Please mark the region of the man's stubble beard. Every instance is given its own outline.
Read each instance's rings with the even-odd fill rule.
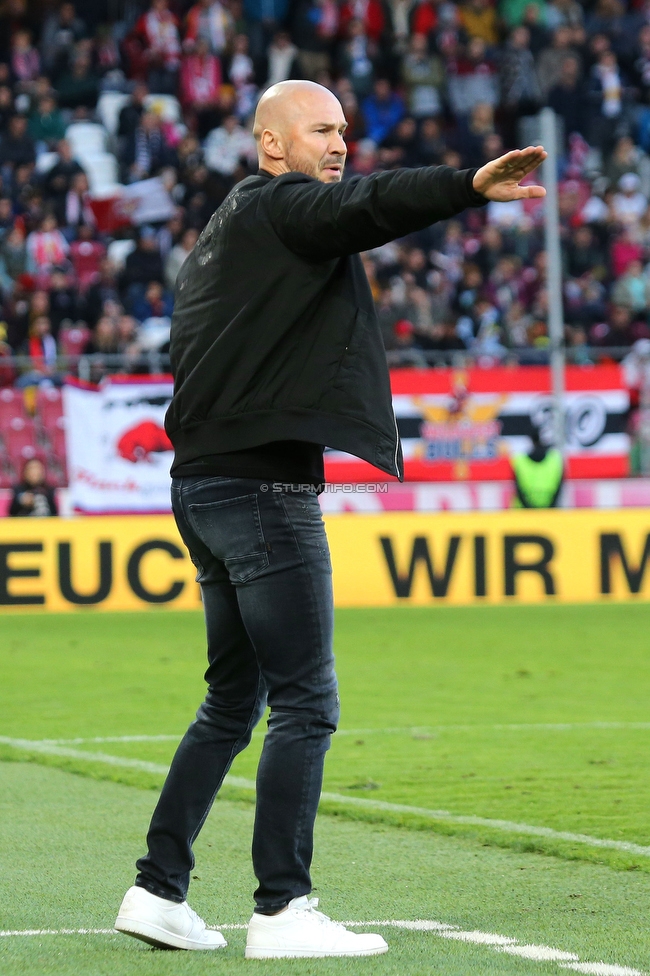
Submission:
[[[321,167],[322,159],[315,163],[307,157],[302,155],[298,152],[292,150],[286,154],[286,163],[290,166],[291,171],[303,173],[320,181],[322,173]],[[334,161],[344,166],[344,161],[337,159],[335,160],[327,160],[330,164]],[[337,182],[339,181],[327,181],[325,182]],[[343,170],[341,170],[341,179],[342,175]]]

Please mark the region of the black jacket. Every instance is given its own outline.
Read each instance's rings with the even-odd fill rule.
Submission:
[[[262,171],[238,184],[214,214],[177,277],[170,352],[176,387],[164,424],[175,449],[175,466],[208,455],[248,448],[276,440],[296,439],[321,444],[356,455],[403,481],[403,466],[383,343],[372,296],[359,254],[487,201],[472,189],[473,170],[459,171],[444,166],[379,173],[329,185],[295,171],[275,178]]]

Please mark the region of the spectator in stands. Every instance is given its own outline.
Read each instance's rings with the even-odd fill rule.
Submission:
[[[45,174],[44,185],[45,192],[52,202],[54,209],[60,210],[73,178],[75,174],[83,172],[81,165],[74,158],[71,146],[66,140],[61,140],[57,146],[58,159],[52,168]]]
[[[205,40],[211,53],[219,58],[223,55],[232,38],[234,31],[234,24],[232,15],[228,9],[217,0],[200,0],[189,9],[186,19],[185,44],[195,45],[199,40]]]
[[[236,115],[229,115],[223,121],[222,125],[210,132],[206,140],[204,150],[205,163],[211,169],[226,177],[232,177],[242,159],[251,166],[255,165],[257,154],[255,141],[251,133],[247,131],[239,124]]]
[[[91,284],[82,299],[79,317],[85,320],[90,327],[94,326],[103,313],[105,307],[108,302],[120,303],[120,293],[118,285],[118,275],[115,264],[106,256],[100,262],[98,279]]]
[[[53,489],[47,484],[45,468],[41,460],[34,457],[25,462],[20,482],[14,486],[8,513],[10,517],[40,517],[55,516],[59,513]]]
[[[572,47],[572,32],[569,26],[560,26],[554,31],[552,45],[544,48],[537,59],[537,72],[542,96],[546,97],[549,92],[561,81],[563,64],[569,59],[577,61],[580,69],[580,63],[578,54]]]
[[[13,94],[11,89],[8,85],[4,84],[0,86],[0,133],[6,133],[8,126],[9,120],[15,113]]]
[[[136,319],[132,316],[124,314],[119,316],[115,328],[115,332],[117,348],[120,353],[129,352],[133,355],[136,345],[139,349],[138,343],[139,335],[139,325]]]
[[[341,73],[350,84],[353,92],[357,99],[363,99],[371,93],[375,75],[375,64],[378,59],[378,53],[376,47],[366,35],[362,21],[354,19],[347,25],[347,38],[339,47],[337,65]]]
[[[36,271],[49,271],[53,266],[66,264],[69,246],[63,234],[58,228],[56,217],[52,214],[48,214],[43,219],[38,229],[29,234],[26,241],[28,258]]]
[[[96,106],[99,89],[99,80],[93,68],[91,57],[86,46],[80,43],[75,50],[71,58],[70,68],[62,75],[57,84],[60,105],[70,109],[84,108],[92,109]]]
[[[625,272],[614,284],[611,295],[613,302],[618,306],[622,306],[630,310],[633,315],[646,314],[650,304],[650,282],[644,273],[642,262],[638,260],[630,262]]]
[[[20,351],[22,355],[29,356],[29,365],[27,371],[21,375],[16,384],[21,387],[37,385],[43,382],[52,382],[61,383],[61,378],[56,375],[57,359],[57,349],[56,342],[51,333],[51,324],[48,315],[37,315],[30,326],[28,339]]]
[[[139,233],[136,249],[127,256],[121,278],[121,289],[131,303],[144,295],[145,287],[152,281],[163,282],[164,278],[163,267],[154,229],[149,226],[143,226]]]
[[[509,130],[506,137],[513,145],[516,141],[514,126],[520,116],[532,113],[538,109],[541,101],[541,93],[534,58],[530,48],[530,31],[524,26],[517,26],[512,30],[503,56],[501,68],[501,82],[502,104],[509,117]]]
[[[325,0],[297,0],[292,15],[291,32],[298,50],[298,59],[301,77],[310,80],[316,80],[321,72],[330,70],[332,62],[332,43],[338,29],[338,12],[335,6]],[[346,32],[349,20],[353,17],[341,18],[340,27],[342,32]],[[261,0],[251,0],[259,4]]]
[[[566,270],[571,278],[579,278],[588,273],[595,274],[599,279],[603,279],[607,276],[606,257],[605,253],[592,229],[587,225],[583,225],[574,230],[568,243],[566,254],[567,260]]]
[[[220,63],[218,58],[210,52],[208,40],[200,36],[194,46],[182,59],[180,74],[180,100],[188,120],[192,127],[197,129],[201,138],[213,127],[214,121],[218,114],[219,99],[222,80]]]
[[[292,42],[290,34],[285,29],[276,32],[266,52],[266,62],[263,73],[265,79],[265,89],[282,81],[295,79],[299,77],[299,69],[297,57],[298,49]]]
[[[48,306],[47,311],[49,316],[52,334],[57,341],[63,323],[75,321],[78,317],[79,289],[75,280],[66,271],[64,267],[54,267],[50,276],[48,296]],[[72,242],[74,248],[76,242]],[[32,304],[32,314],[34,309]]]
[[[627,173],[633,173],[641,178],[643,169],[647,172],[648,161],[645,155],[634,143],[630,136],[622,136],[617,142],[611,155],[606,162],[604,168],[604,174],[607,178],[611,186],[617,186],[621,178]]]
[[[618,126],[623,116],[625,95],[623,81],[616,56],[611,50],[605,50],[599,57],[598,62],[592,68],[587,95],[588,95],[590,112],[589,141],[604,153],[609,152],[613,146]]]
[[[477,37],[483,40],[489,48],[497,44],[499,37],[497,12],[495,6],[491,5],[489,0],[467,0],[461,6],[459,12],[460,22],[470,38]]]
[[[150,281],[146,288],[143,297],[133,302],[132,309],[134,317],[142,323],[148,319],[155,318],[170,317],[173,310],[173,297],[169,291],[165,291],[162,284],[158,281]]]
[[[562,63],[558,82],[548,91],[547,103],[562,119],[564,123],[564,129],[565,149],[568,144],[568,137],[573,133],[579,133],[584,134],[586,130],[585,106],[580,76],[580,65],[578,59],[574,57],[567,57]]]
[[[375,81],[372,94],[362,102],[362,109],[366,124],[368,138],[372,139],[375,144],[379,145],[393,129],[406,112],[403,101],[399,95],[392,91],[390,83],[386,78],[380,78]]]
[[[632,315],[629,309],[620,305],[613,305],[610,310],[607,323],[603,323],[602,329],[598,325],[592,329],[591,340],[593,344],[613,348],[630,347],[635,338],[632,328]]]
[[[245,18],[251,40],[251,52],[254,58],[259,58],[264,54],[274,34],[283,24],[287,15],[289,6],[287,0],[244,0],[244,8]]]
[[[169,9],[168,0],[152,0],[150,9],[141,16],[134,30],[143,43],[148,72],[148,83],[151,91],[161,93],[171,93],[175,92],[178,69],[180,65],[181,47],[177,19]]]
[[[28,258],[24,232],[21,226],[14,226],[5,237],[0,245],[0,286],[5,297],[12,293],[17,279],[27,271],[28,265]]]
[[[86,355],[105,355],[112,356],[118,353],[118,345],[116,323],[107,315],[100,317],[93,330],[92,335],[84,351]]]
[[[487,104],[494,109],[499,103],[499,83],[496,65],[488,55],[485,43],[482,38],[476,37],[470,40],[464,56],[449,59],[447,63],[448,81],[448,98],[451,109],[458,120],[463,120],[479,104]]]
[[[139,125],[135,130],[132,137],[127,137],[122,159],[126,172],[127,182],[133,182],[144,179],[154,174],[164,166],[174,165],[176,158],[174,151],[168,142],[162,127],[160,116],[155,111],[145,111],[141,116]]]
[[[495,134],[494,113],[491,104],[478,102],[472,109],[468,120],[460,119],[454,141],[454,146],[459,152],[465,166],[481,166],[484,161],[485,140]]]
[[[65,209],[61,216],[61,223],[74,234],[83,225],[95,226],[96,220],[90,204],[90,196],[88,179],[85,173],[81,171],[73,175],[70,183],[70,187],[65,197]]]
[[[9,121],[8,132],[4,134],[0,143],[0,165],[2,169],[2,177],[9,185],[16,167],[25,164],[32,164],[35,159],[35,149],[34,142],[28,131],[28,122],[26,117],[21,115],[13,115]]]
[[[11,56],[10,61],[12,73],[19,83],[25,86],[34,81],[40,73],[40,60],[38,52],[32,45],[31,33],[27,30],[19,30],[14,33],[11,43]]]
[[[165,263],[165,283],[170,292],[173,292],[177,276],[180,269],[192,250],[198,238],[198,231],[194,228],[188,228],[183,234],[181,241],[172,248]]]
[[[28,129],[30,137],[34,140],[37,152],[53,150],[57,144],[65,135],[65,124],[62,114],[57,108],[56,101],[53,93],[49,93],[39,99],[37,110],[30,115]]]
[[[130,99],[121,109],[119,114],[117,132],[118,139],[127,140],[133,139],[136,131],[139,127],[142,114],[146,110],[145,105],[149,90],[146,84],[142,82],[137,82],[134,86]]]
[[[415,33],[411,38],[408,52],[402,61],[402,78],[406,88],[407,105],[412,116],[421,118],[439,115],[442,110],[442,93],[445,81],[445,69],[440,57],[429,52],[427,36]]]
[[[249,53],[249,41],[247,35],[241,33],[236,35],[233,41],[233,50],[227,75],[235,90],[235,110],[238,117],[242,121],[248,118],[254,109],[257,92],[256,75],[254,63]]]
[[[40,48],[43,65],[47,72],[54,76],[60,75],[62,67],[66,66],[75,44],[86,35],[86,27],[83,20],[77,16],[74,4],[70,2],[63,2],[57,11],[53,11],[45,20],[42,31]]]
[[[635,224],[645,212],[648,204],[646,197],[641,191],[641,182],[639,176],[635,173],[629,172],[621,176],[618,182],[618,192],[613,195],[611,202],[612,217],[619,223],[625,225]]]
[[[439,121],[433,118],[427,118],[422,121],[420,128],[418,143],[418,165],[436,165],[440,163],[447,148],[445,141],[442,135],[441,128]]]

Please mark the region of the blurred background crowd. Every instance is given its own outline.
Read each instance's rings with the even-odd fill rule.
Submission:
[[[636,340],[650,337],[650,2],[643,0],[289,0],[101,0],[53,3],[3,0],[0,17],[0,386],[58,384],[69,369],[95,381],[108,370],[144,372],[165,367],[175,277],[204,225],[233,185],[257,168],[251,124],[257,98],[270,84],[290,78],[309,78],[335,91],[349,120],[347,177],[400,167],[439,164],[473,168],[511,148],[539,140],[538,111],[551,105],[558,118],[566,341],[573,362],[621,357]],[[391,364],[415,365],[471,359],[482,365],[515,360],[523,364],[547,361],[547,294],[542,209],[537,201],[490,205],[363,255]],[[162,217],[107,220],[106,204],[142,185],[167,203]]]

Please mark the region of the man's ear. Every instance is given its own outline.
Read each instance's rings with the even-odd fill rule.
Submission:
[[[269,129],[264,129],[260,138],[260,143],[262,150],[267,157],[277,160],[284,159],[284,150],[281,136],[277,133]]]

